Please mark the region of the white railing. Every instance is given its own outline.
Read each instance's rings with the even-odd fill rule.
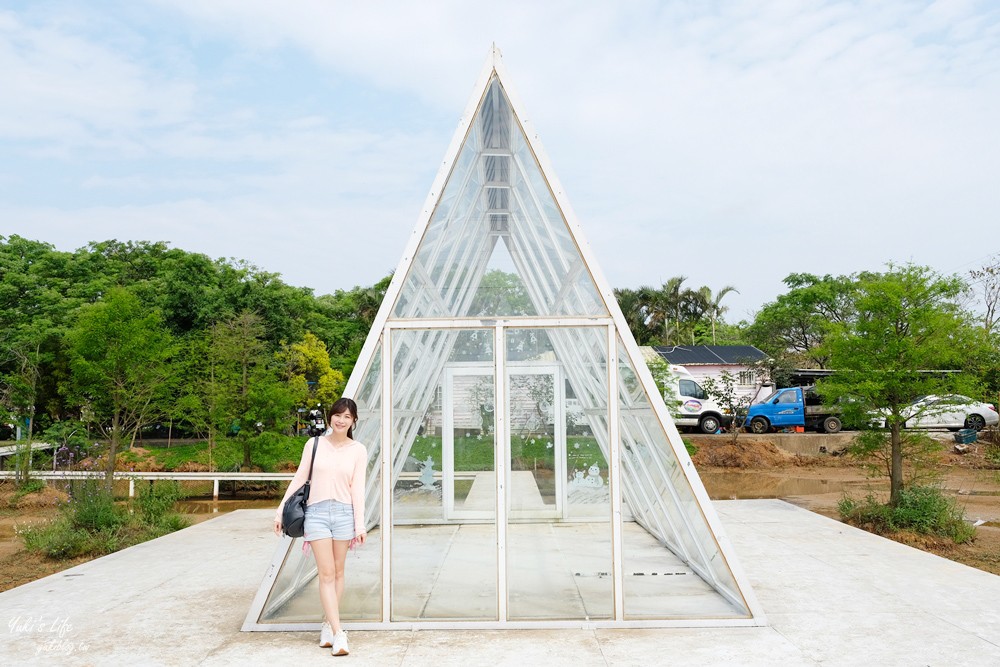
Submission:
[[[18,450],[26,449],[25,445],[10,445],[0,446],[0,457],[8,456],[17,453]],[[53,448],[56,446],[52,443],[34,442],[31,445],[31,451],[38,451]]]
[[[129,497],[135,497],[135,480],[213,481],[213,499],[218,499],[220,481],[287,481],[293,477],[293,473],[233,472],[216,471],[212,472],[161,472],[115,471],[114,480],[129,480]],[[103,479],[106,475],[106,471],[79,471],[57,470],[55,471],[31,471],[30,476],[35,479],[50,480]],[[0,471],[0,479],[13,479],[16,473],[14,470]]]

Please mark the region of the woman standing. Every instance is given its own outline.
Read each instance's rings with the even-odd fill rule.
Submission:
[[[341,398],[332,405],[328,431],[319,438],[305,519],[303,540],[309,543],[317,564],[320,596],[325,616],[320,638],[320,647],[331,647],[331,655],[347,655],[349,651],[346,634],[341,628],[339,606],[344,589],[346,557],[351,543],[364,544],[366,537],[364,497],[367,454],[365,446],[353,440],[353,428],[358,420],[357,405],[352,399]],[[277,536],[282,534],[282,509],[285,502],[308,478],[313,442],[311,438],[305,445],[300,463],[275,516],[274,529]]]

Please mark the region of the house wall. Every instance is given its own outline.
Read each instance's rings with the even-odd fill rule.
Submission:
[[[687,364],[683,365],[695,379],[701,384],[704,379],[711,378],[721,382],[722,372],[727,371],[738,379],[743,374],[752,372],[749,366],[743,365],[730,365],[726,364],[702,365]],[[759,379],[755,378],[748,384],[737,384],[736,391],[741,395],[757,395],[757,398],[762,398],[767,390],[761,390]]]

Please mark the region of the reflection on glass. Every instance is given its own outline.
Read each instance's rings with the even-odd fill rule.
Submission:
[[[493,354],[493,333],[489,330],[407,330],[394,333],[392,392],[393,455],[392,620],[497,620],[495,498],[496,500]]]
[[[346,567],[346,585],[339,612],[343,621],[381,621],[381,532],[378,524],[380,502],[379,456],[381,448],[381,349],[377,348],[371,362],[365,372],[355,399],[359,410],[359,419],[354,438],[366,445],[368,456],[366,500],[366,522],[369,528],[366,545],[351,552]],[[325,618],[319,598],[316,565],[311,552],[303,552],[301,538],[293,540],[263,608],[259,623],[320,623]]]
[[[682,471],[663,427],[657,418],[623,346],[619,340],[619,389],[623,499],[632,520],[623,524],[624,602],[626,619],[655,619],[699,616],[744,617],[749,614],[737,592],[735,582],[699,507],[690,484]]]
[[[508,598],[509,617],[513,620],[592,618],[610,618],[613,614],[613,597],[610,496],[608,484],[606,328],[580,328],[576,329],[512,329],[507,332],[507,400],[510,431],[509,455]]]
[[[539,315],[608,315],[607,310],[557,203],[498,80],[492,80],[470,128],[406,276],[391,317],[399,319],[442,317]]]

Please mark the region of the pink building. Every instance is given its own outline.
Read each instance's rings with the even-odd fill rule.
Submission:
[[[682,365],[700,383],[707,378],[720,379],[723,371],[727,371],[737,378],[737,390],[741,393],[755,396],[761,391],[762,381],[753,367],[755,363],[768,359],[768,355],[754,346],[746,345],[725,346],[721,345],[695,345],[691,346],[654,346],[652,349],[669,364]]]

